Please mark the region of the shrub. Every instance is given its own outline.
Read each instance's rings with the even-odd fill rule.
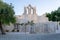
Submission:
[[[19,30],[16,31],[19,32]]]
[[[14,30],[13,28],[12,32],[16,31]]]

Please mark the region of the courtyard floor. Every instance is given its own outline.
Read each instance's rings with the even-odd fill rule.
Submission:
[[[12,33],[6,33],[6,35],[1,35],[0,33],[0,40],[60,40],[60,34],[59,33],[55,34],[24,34],[14,33],[16,34]]]

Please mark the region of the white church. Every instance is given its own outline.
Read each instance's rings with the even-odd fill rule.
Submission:
[[[10,32],[14,29],[16,33],[16,30],[19,30],[19,32],[28,32],[31,33],[29,32],[38,33],[54,33],[58,32],[59,29],[60,30],[59,26],[59,22],[57,25],[57,22],[54,22],[48,21],[48,19],[45,14],[44,14],[40,16],[37,15],[36,11],[36,7],[34,7],[29,4],[27,7],[24,7],[24,13],[21,15],[16,15],[16,24],[13,25],[12,23],[9,27],[8,24],[6,27],[5,25],[5,30],[9,30]],[[33,21],[34,24],[33,25],[29,25],[28,22],[29,20],[29,22]],[[58,30],[57,30],[57,26],[58,26]],[[27,25],[24,24],[26,24],[27,22]],[[20,25],[21,23],[22,25]],[[23,24],[22,24],[22,23],[23,23]]]

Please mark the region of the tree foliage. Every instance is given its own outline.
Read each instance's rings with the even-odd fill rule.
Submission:
[[[4,34],[5,34],[4,30],[2,25],[4,24],[9,25],[11,23],[15,23],[16,22],[15,15],[14,17],[15,12],[14,12],[12,4],[10,4],[10,5],[2,1],[0,1],[0,29],[3,35]]]
[[[16,19],[15,21],[15,15],[14,17],[15,12],[14,12],[12,4],[10,4],[10,5],[4,2],[0,1],[0,21],[2,24],[6,24],[15,23]]]
[[[48,17],[48,20],[51,21],[60,21],[60,6],[57,10],[53,11],[50,13],[46,13],[46,17]]]

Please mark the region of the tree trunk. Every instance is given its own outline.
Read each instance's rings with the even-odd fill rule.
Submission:
[[[0,29],[2,34],[6,34],[5,33],[3,29],[1,21],[0,24]]]
[[[57,22],[57,31],[58,29],[58,20]]]

